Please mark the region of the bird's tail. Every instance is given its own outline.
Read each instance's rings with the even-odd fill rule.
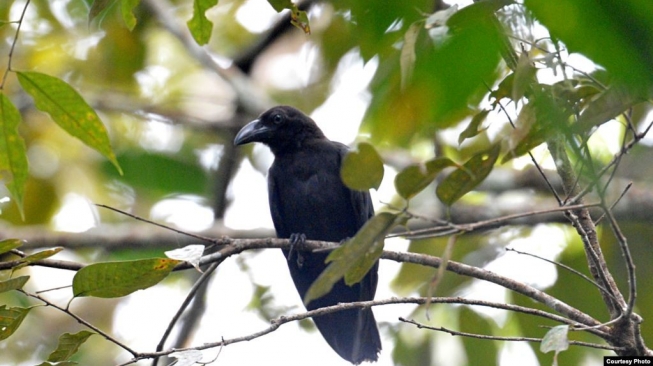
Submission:
[[[354,339],[354,343],[352,349],[351,357],[347,359],[354,364],[358,364],[364,361],[374,362],[378,360],[378,355],[382,348],[380,337],[376,322],[372,310],[368,308],[360,310],[358,318],[359,320],[356,328],[359,330],[357,335]]]
[[[329,344],[341,357],[355,365],[365,361],[373,362],[377,360],[382,347],[380,337],[374,316],[371,309],[351,309],[328,314],[314,318],[315,323],[325,339]]]

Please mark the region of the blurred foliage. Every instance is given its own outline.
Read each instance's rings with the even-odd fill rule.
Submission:
[[[595,174],[612,155],[600,143],[584,148],[591,134],[608,122],[645,128],[653,91],[653,2],[640,0],[572,1],[525,0],[523,5],[501,0],[482,1],[458,8],[427,0],[319,2],[307,11],[289,0],[272,0],[253,11],[245,0],[176,0],[168,5],[174,18],[223,65],[249,61],[253,68],[242,74],[279,103],[292,103],[308,112],[327,103],[353,59],[376,68],[366,92],[366,109],[360,130],[371,143],[361,143],[357,152],[347,157],[343,178],[358,189],[378,188],[389,171],[395,170],[396,201],[407,207],[438,207],[442,212],[473,200],[468,192],[475,192],[493,169],[512,169],[516,160],[552,138],[562,138],[574,163],[582,169],[583,182],[595,179]],[[214,177],[232,159],[227,150],[244,104],[224,75],[217,77],[163,26],[148,3],[162,0],[78,0],[29,2],[18,38],[16,32],[26,1],[0,1],[0,76],[0,173],[11,201],[1,201],[1,219],[10,226],[54,226],[71,192],[95,202],[108,202],[145,216],[163,199],[184,194],[212,198],[214,179],[230,180],[232,176]],[[479,334],[544,336],[541,319],[514,313],[501,327],[466,307],[446,307],[446,314],[459,329]],[[10,334],[34,317],[49,323],[51,315],[10,291],[39,281],[36,277],[2,275],[0,301],[15,305],[0,305],[0,320]],[[546,292],[603,321],[608,316],[597,290],[570,272],[559,270],[557,281]],[[350,267],[337,273],[355,278],[381,253],[378,239],[395,225],[406,224],[406,213],[384,213],[377,228],[351,240],[370,248],[343,257]],[[421,330],[417,338],[403,328],[389,331],[396,341],[391,357],[400,365],[433,365],[436,336]],[[458,236],[451,259],[482,266],[497,258],[504,245],[500,231]],[[393,290],[399,295],[427,294],[435,269],[405,263],[392,282]],[[641,278],[648,278],[651,259],[649,225],[625,222],[624,227]],[[501,347],[492,341],[462,339],[468,365],[495,362]],[[607,262],[625,291],[627,281],[620,253],[609,230],[600,231]],[[250,60],[242,60],[288,10],[292,29]],[[582,243],[572,233],[557,260],[577,270],[587,271]],[[436,289],[436,296],[455,296],[467,288],[471,280],[447,273]],[[80,253],[90,260],[152,258],[156,250],[105,252]],[[251,305],[268,318],[287,310],[273,308],[267,286],[256,287]],[[413,240],[407,250],[441,257],[447,238]],[[653,300],[650,281],[639,281],[638,313],[650,319]],[[597,351],[575,346],[560,354],[560,363],[578,364]],[[18,364],[32,354],[13,338],[12,351],[2,347],[3,361]],[[650,181],[649,167],[625,162],[618,173]],[[102,340],[94,336],[78,352],[80,363],[97,361],[98,354],[83,349]],[[307,76],[285,64],[291,58],[310,59]],[[42,341],[53,351],[63,329],[53,326]],[[136,265],[135,286],[110,290],[121,294],[144,287]],[[520,295],[511,294],[512,302],[531,307],[544,308]],[[570,338],[597,343],[597,338],[582,332],[571,332]],[[581,54],[599,67],[577,66],[572,59]],[[113,311],[103,311],[88,320],[107,322]],[[637,163],[650,161],[650,149],[639,149]],[[653,329],[647,321],[641,326],[645,339],[653,339]],[[534,350],[541,364],[550,364],[552,356]],[[408,155],[409,163],[397,163],[387,156]],[[127,220],[102,213],[102,221]],[[614,141],[630,136],[623,126]],[[104,269],[97,276],[110,278],[115,271]],[[252,13],[271,13],[270,17],[253,19]],[[25,261],[55,253],[42,251]]]

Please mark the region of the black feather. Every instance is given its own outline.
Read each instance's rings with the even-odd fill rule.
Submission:
[[[304,234],[306,239],[339,242],[352,237],[374,213],[369,192],[351,190],[342,183],[340,173],[342,159],[348,150],[345,145],[328,140],[312,119],[292,107],[280,106],[266,111],[256,120],[247,125],[237,134],[234,143],[238,145],[253,142],[260,142],[269,146],[276,157],[268,175],[269,205],[278,238],[289,238],[294,234]],[[365,361],[376,361],[382,346],[372,309],[354,309],[327,314],[313,319],[322,335],[333,349],[343,358],[355,364]],[[378,261],[362,281],[352,286],[347,286],[342,280],[336,283],[330,293],[309,303],[306,309],[310,310],[341,303],[372,300],[376,292]],[[290,274],[302,299],[310,286],[326,267],[325,260],[329,253],[283,252],[288,258]]]

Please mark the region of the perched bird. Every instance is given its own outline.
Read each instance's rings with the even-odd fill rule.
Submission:
[[[313,120],[298,110],[288,106],[277,106],[263,113],[259,117],[242,128],[235,137],[234,144],[239,145],[255,142],[263,143],[270,148],[275,158],[268,174],[269,205],[277,236],[281,238],[287,238],[296,243],[304,239],[337,242],[353,237],[374,212],[369,192],[352,190],[345,186],[340,177],[340,167],[348,148],[343,144],[328,140]],[[365,361],[376,361],[382,347],[375,319],[371,308],[340,311],[312,318],[327,343],[342,357],[355,365]],[[327,252],[300,252],[296,250],[284,250],[291,276],[302,300],[311,285],[326,267]],[[340,303],[372,300],[376,292],[378,261],[360,283],[349,286],[341,280],[335,284],[331,292],[309,303],[306,309],[311,310]]]

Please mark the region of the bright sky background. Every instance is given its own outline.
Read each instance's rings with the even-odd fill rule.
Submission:
[[[281,251],[266,250],[257,254],[244,253],[251,271],[251,278],[238,267],[236,258],[232,258],[221,265],[210,284],[208,308],[192,344],[246,335],[266,328],[268,323],[246,309],[253,291],[252,282],[271,287],[277,304],[294,308],[287,313],[303,312],[302,304],[289,276]],[[317,331],[308,333],[300,329],[297,322],[283,326],[275,332],[250,342],[231,345],[223,349],[216,364],[223,365],[266,365],[270,364],[326,366],[347,365],[327,344]],[[378,65],[374,58],[365,65],[356,52],[350,52],[341,61],[333,83],[331,97],[310,114],[330,139],[350,144],[357,139],[359,126],[370,99],[367,87]],[[183,300],[190,286],[183,281],[167,286],[158,286],[130,295],[119,307],[113,324],[119,338],[141,351],[152,350],[169,319]],[[265,176],[244,159],[228,192],[233,201],[225,216],[225,224],[236,229],[273,228],[268,209]],[[198,199],[181,197],[161,202],[153,208],[151,214],[153,219],[175,224],[190,230],[200,230],[211,225],[211,211]],[[548,263],[510,253],[488,264],[486,268],[501,274],[522,280],[541,288],[551,285],[556,277],[555,268]],[[57,230],[82,232],[98,224],[95,209],[83,195],[71,193],[64,197],[64,204],[53,221]],[[532,238],[512,240],[511,247],[535,253],[553,260],[562,250],[565,239],[562,230],[542,225],[534,228]],[[314,51],[308,47],[275,63],[275,73],[280,76],[270,82],[279,84],[288,80],[306,83],[315,57]],[[377,366],[392,365],[391,356],[393,345],[387,336],[387,326],[399,327],[398,316],[409,317],[415,306],[393,305],[373,308],[380,327],[384,348]],[[238,20],[251,31],[262,32],[270,26],[278,16],[264,0],[249,0],[236,14]],[[538,365],[530,348],[521,343],[507,343],[501,354],[502,365]],[[506,295],[502,288],[476,280],[472,285],[460,291],[463,296],[503,302]],[[449,365],[456,359],[463,361],[464,354],[457,338],[440,334],[437,341],[446,344],[446,354],[435,354],[438,364]],[[400,265],[389,261],[381,261],[377,300],[394,296],[388,285],[397,273]],[[393,183],[394,171],[388,168],[380,191],[372,193],[377,208],[382,200],[388,202],[394,193]],[[257,145],[254,150],[258,162],[269,166],[273,158],[268,149]],[[434,324],[448,326],[444,307],[434,306],[432,319],[443,322]],[[153,129],[149,137],[153,143],[169,139],[169,131]],[[386,241],[386,249],[405,250],[408,243],[400,238]],[[492,316],[499,325],[505,320],[503,314],[485,309],[484,314]],[[38,287],[61,286],[60,282],[49,277]],[[583,67],[594,67],[580,57],[575,61]],[[212,359],[219,350],[208,350],[206,360]],[[457,137],[459,130],[453,129],[450,134]],[[460,1],[459,6],[467,5],[472,1]],[[62,302],[69,295],[61,293]],[[44,281],[40,275],[32,279]],[[547,238],[539,242],[534,238]]]

